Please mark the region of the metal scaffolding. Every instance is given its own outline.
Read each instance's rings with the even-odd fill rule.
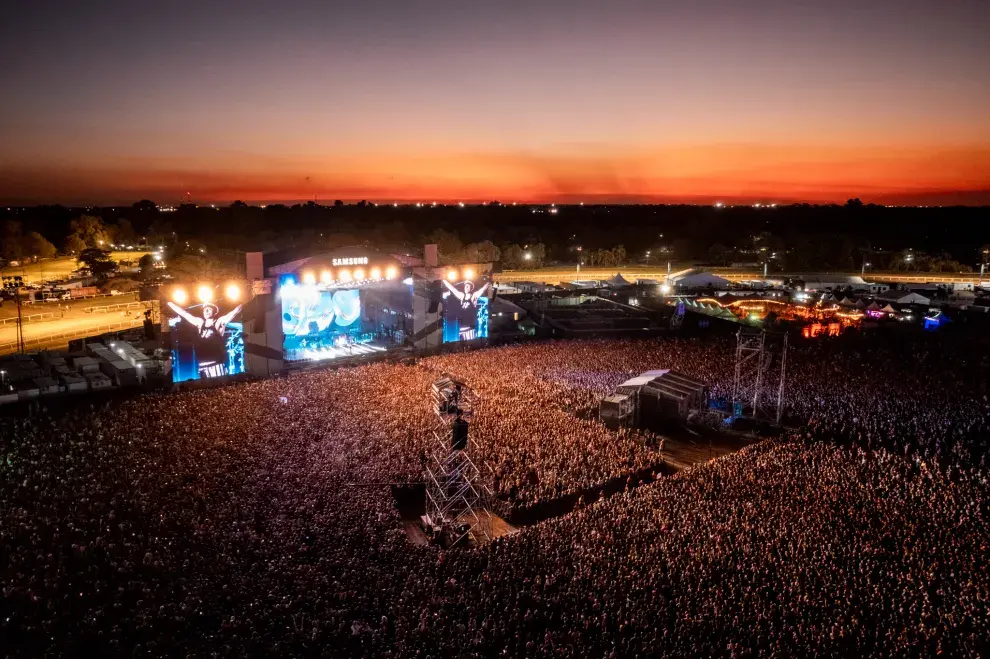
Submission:
[[[779,424],[783,414],[785,398],[786,360],[788,341],[786,334],[773,334],[761,329],[741,328],[738,333],[732,394],[733,416],[770,418]]]
[[[428,452],[428,461],[425,469],[426,491],[426,507],[423,524],[434,534],[438,535],[450,546],[460,544],[468,535],[476,543],[489,541],[493,538],[490,502],[493,494],[475,460],[479,461],[483,469],[488,469],[481,446],[471,437],[470,424],[473,419],[477,398],[473,391],[463,383],[446,376],[437,380],[431,387],[431,394],[437,425],[433,432],[433,446]]]

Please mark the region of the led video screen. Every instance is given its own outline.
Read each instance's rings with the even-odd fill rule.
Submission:
[[[402,344],[405,339],[407,321],[411,315],[411,298],[408,288],[391,286],[374,288],[327,289],[312,285],[287,285],[280,289],[284,345],[284,356],[287,361],[324,360],[355,356],[384,351],[393,346]]]
[[[470,279],[454,283],[444,280],[443,303],[443,343],[472,340],[488,337],[489,317],[487,290],[489,286],[488,282]]]
[[[173,300],[168,301],[166,315],[169,330],[172,359],[172,382],[179,382],[239,374],[245,371],[243,325],[240,318],[242,305],[228,297],[215,296],[213,288],[205,286],[199,288],[196,303],[186,304],[186,292],[173,293]]]

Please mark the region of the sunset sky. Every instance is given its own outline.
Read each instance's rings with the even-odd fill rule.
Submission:
[[[189,193],[194,202],[289,202],[308,199],[699,202],[732,201],[841,201],[854,196],[881,203],[990,203],[990,3],[985,0],[838,0],[811,2],[799,0],[505,1],[213,2],[205,0],[66,2],[8,2],[0,26],[0,203],[127,203],[146,197],[167,205]]]

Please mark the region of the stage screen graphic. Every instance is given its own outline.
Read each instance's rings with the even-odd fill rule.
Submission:
[[[284,341],[284,358],[289,361],[334,359],[384,351],[404,342],[407,319],[411,318],[411,298],[408,288],[391,285],[376,287],[345,289],[323,288],[313,285],[293,285],[283,285],[280,291]]]
[[[489,283],[482,280],[469,279],[453,283],[443,279],[443,343],[471,340],[488,337],[489,321],[488,305],[489,301],[487,295]]]
[[[169,330],[172,358],[172,381],[177,382],[239,374],[245,370],[243,325],[240,318],[242,304],[218,296],[214,302],[213,288],[200,286],[198,298],[203,301],[192,304],[178,303],[175,299],[168,301],[166,314]],[[176,297],[184,301],[184,293]]]

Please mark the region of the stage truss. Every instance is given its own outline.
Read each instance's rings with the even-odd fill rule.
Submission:
[[[470,425],[474,415],[477,398],[473,391],[462,383],[445,376],[434,382],[431,388],[431,398],[438,423],[433,432],[433,445],[428,453],[428,461],[425,469],[426,491],[426,508],[423,522],[435,535],[439,534],[450,547],[459,544],[470,534],[475,543],[489,542],[493,537],[493,526],[491,512],[492,491],[486,483],[490,474],[482,473],[481,469],[489,470],[481,447],[472,437]],[[467,442],[462,450],[455,449],[455,423],[458,419],[468,422]]]
[[[742,328],[738,331],[732,394],[733,416],[770,419],[779,424],[783,415],[786,374],[786,356],[788,344],[787,334],[773,334],[761,329]]]

